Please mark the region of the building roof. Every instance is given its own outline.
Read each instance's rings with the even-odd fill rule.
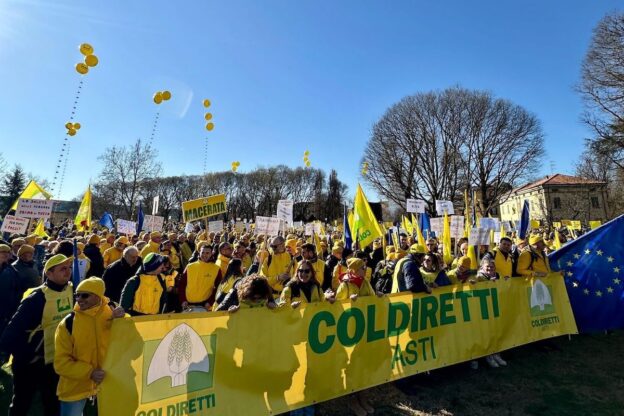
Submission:
[[[606,182],[602,181],[588,179],[574,176],[559,174],[555,174],[553,175],[548,175],[541,179],[524,185],[517,188],[512,191],[514,193],[520,193],[542,186],[559,186],[582,185],[606,185]]]

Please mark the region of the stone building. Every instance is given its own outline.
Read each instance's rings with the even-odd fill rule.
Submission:
[[[555,221],[568,220],[579,220],[586,225],[591,220],[600,220],[605,223],[609,218],[608,199],[606,182],[592,180],[561,174],[554,174],[512,190],[509,194],[503,196],[500,201],[500,218],[505,221],[516,221],[520,220],[524,199],[529,201],[530,216],[532,220],[540,220],[542,224],[546,223],[550,224]]]

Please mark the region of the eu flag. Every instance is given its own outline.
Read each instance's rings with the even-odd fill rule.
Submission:
[[[529,225],[530,222],[529,203],[527,200],[524,200],[519,229],[519,238],[524,240],[527,236],[527,232]]]
[[[593,332],[611,329],[624,328],[624,214],[598,228],[565,245],[560,249],[549,255],[551,269],[563,272],[569,297],[579,332]]]
[[[100,219],[99,224],[111,230],[114,228],[114,222],[111,214],[107,212],[104,212],[104,213]]]
[[[138,210],[136,227],[136,231],[137,235],[143,230],[144,216],[141,204],[138,204]]]
[[[352,249],[352,244],[353,242],[351,232],[349,225],[346,205],[344,208],[343,222],[343,226],[345,239],[345,248]]]

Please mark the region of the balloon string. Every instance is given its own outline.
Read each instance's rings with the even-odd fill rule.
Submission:
[[[62,144],[57,163],[51,189],[53,194],[55,193],[57,184],[58,184],[58,193],[57,197],[60,197],[60,193],[62,188],[64,175],[67,163],[67,156],[69,152],[69,148],[68,133],[66,133]],[[84,81],[84,77],[81,77],[78,86],[73,104],[72,109],[69,120],[71,122],[74,120],[80,96]],[[60,168],[63,163],[63,168],[62,175]],[[59,174],[61,174],[61,178],[59,181]]]
[[[207,160],[208,150],[208,137],[205,138],[204,155],[204,159],[203,168],[204,176],[206,173]]]
[[[71,145],[71,143],[69,140],[66,149],[66,153],[62,172],[59,187],[58,193],[58,197],[60,200],[60,196],[62,192],[62,188],[63,186],[66,169],[68,163],[68,159]]]
[[[148,145],[151,147],[153,143],[155,135],[157,131],[159,118],[159,112],[156,112],[153,123],[153,125],[149,141]]]

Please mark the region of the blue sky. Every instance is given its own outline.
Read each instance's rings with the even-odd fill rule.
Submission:
[[[80,76],[73,66],[82,59],[77,46],[84,41],[92,44],[101,63],[86,75],[76,117],[83,127],[73,139],[62,193],[55,198],[71,199],[83,192],[90,180],[95,181],[102,167],[96,158],[107,147],[149,137],[156,107],[151,101],[154,91],[168,89],[174,97],[159,107],[161,118],[155,141],[166,175],[202,173],[204,138],[209,135],[209,170],[228,170],[232,161],[241,161],[239,173],[261,165],[283,164],[301,166],[303,153],[308,148],[313,166],[328,170],[334,167],[353,195],[360,169],[359,162],[372,125],[388,107],[406,95],[453,86],[488,90],[527,108],[542,120],[547,152],[542,174],[550,173],[550,160],[557,172],[571,173],[589,131],[578,121],[583,105],[573,89],[579,78],[580,65],[597,21],[620,4],[615,0],[587,1],[324,1],[132,1],[0,0],[0,127],[1,153],[10,164],[18,163],[37,176],[52,178]],[[216,128],[208,134],[204,128],[202,99],[210,98]]]

